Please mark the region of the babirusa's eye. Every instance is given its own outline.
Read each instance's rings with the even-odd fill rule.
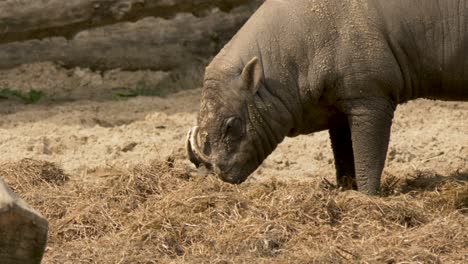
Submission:
[[[241,137],[242,135],[242,123],[240,119],[236,117],[231,117],[226,121],[225,130],[225,135],[230,137],[233,138]]]

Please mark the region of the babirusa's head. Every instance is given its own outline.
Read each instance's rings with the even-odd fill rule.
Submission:
[[[232,183],[241,183],[257,168],[283,138],[278,130],[272,105],[264,102],[259,93],[264,87],[263,70],[259,60],[255,57],[242,67],[236,69],[228,68],[231,70],[210,65],[206,70],[202,96],[201,106],[198,118],[198,125],[189,130],[186,148],[190,159],[196,166],[203,164],[214,171],[222,180]]]

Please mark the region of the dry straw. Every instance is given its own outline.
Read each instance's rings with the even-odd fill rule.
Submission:
[[[353,191],[344,192],[323,181],[296,182],[275,180],[255,181],[236,186],[223,183],[212,176],[200,176],[175,162],[157,161],[127,170],[112,168],[96,169],[86,175],[67,177],[60,168],[51,163],[24,159],[22,162],[3,164],[0,173],[26,200],[50,220],[50,236],[44,263],[341,263],[461,263],[467,261],[468,233],[468,176],[466,172],[444,177],[430,174],[417,174],[408,179],[386,176],[383,197],[369,197]]]

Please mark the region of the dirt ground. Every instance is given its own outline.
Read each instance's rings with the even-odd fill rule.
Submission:
[[[333,159],[327,132],[323,132],[286,139],[249,179],[246,183],[238,187],[224,184],[210,176],[201,176],[186,159],[184,145],[186,132],[195,124],[201,89],[183,90],[160,97],[152,88],[165,81],[166,73],[141,72],[131,73],[118,71],[97,73],[81,69],[65,69],[49,64],[36,64],[0,72],[0,87],[25,91],[32,88],[45,92],[45,97],[36,104],[26,104],[14,98],[0,99],[0,161],[3,165],[2,176],[50,221],[50,237],[44,263],[185,263],[240,263],[249,261],[269,263],[312,262],[344,263],[348,261],[378,263],[416,262],[453,263],[468,261],[468,200],[468,103],[417,100],[398,106],[393,125],[385,174],[387,193],[383,198],[368,198],[352,191],[342,192],[333,189],[334,177]],[[191,237],[190,243],[180,229],[173,240],[158,237],[158,232],[176,232],[167,226],[175,223],[166,222],[160,226],[126,226],[133,221],[145,222],[144,212],[137,213],[126,207],[120,208],[122,212],[106,216],[102,221],[79,222],[93,211],[79,203],[87,200],[86,194],[96,195],[103,190],[122,187],[122,178],[145,179],[145,175],[163,175],[176,177],[166,179],[170,187],[161,187],[161,192],[151,192],[143,199],[140,194],[128,194],[139,209],[142,205],[156,215],[163,214],[163,209],[151,208],[151,204],[161,206],[162,201],[179,213],[179,217],[197,215],[199,223],[186,223],[185,228],[194,229],[210,238]],[[41,169],[20,175],[25,166],[50,166],[42,161],[51,162],[71,179],[62,185],[25,185],[32,180],[27,175],[41,175]],[[291,206],[292,201],[316,199],[315,210],[326,210],[327,220],[336,208],[342,215],[329,223],[318,214],[309,215],[311,226],[306,223],[308,216],[282,219],[290,211],[276,206]],[[205,211],[183,211],[174,204],[178,199],[190,204],[199,198],[214,208],[224,201],[222,214],[238,210],[239,216],[212,217]],[[207,219],[215,219],[210,227],[229,230],[235,224],[239,228],[251,231],[251,236],[223,237],[223,231],[204,230]],[[263,223],[271,221],[268,215],[255,214],[256,210],[266,210],[265,195],[273,197],[280,203],[275,206],[276,220],[266,227]],[[64,236],[74,225],[78,231],[84,225],[96,231],[99,235],[77,232]],[[255,234],[262,234],[252,245],[244,247],[240,237],[252,242]],[[78,210],[58,213],[54,206],[65,206]],[[376,231],[365,236],[367,222]],[[68,204],[57,204],[56,198],[62,195]],[[135,176],[135,168],[146,168],[139,176]],[[387,216],[393,221],[391,228],[384,224]],[[99,200],[107,201],[110,197],[100,196]],[[278,191],[265,190],[275,185]],[[100,208],[95,215],[101,215],[105,210]],[[138,236],[138,246],[131,241]],[[243,209],[240,199],[249,206]],[[348,222],[354,216],[358,222]],[[154,171],[155,162],[161,165]],[[403,211],[403,215],[391,216]],[[292,232],[289,225],[296,226]],[[194,197],[189,191],[197,192]]]

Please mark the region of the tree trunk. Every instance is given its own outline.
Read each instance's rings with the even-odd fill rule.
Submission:
[[[159,18],[149,18],[133,23],[125,23],[82,32],[70,41],[63,38],[53,38],[40,41],[36,40],[0,45],[0,69],[6,69],[29,63],[49,61],[57,62],[66,67],[84,67],[96,70],[104,70],[118,68],[126,70],[139,70],[146,69],[167,71],[203,65],[206,59],[217,53],[222,46],[227,42],[249,17],[257,5],[245,5],[228,13],[217,11],[201,19],[190,14],[180,14],[170,20]]]
[[[57,36],[62,36],[70,38],[80,31],[91,28],[113,24],[117,22],[134,21],[149,16],[169,18],[181,12],[188,12],[198,15],[202,15],[215,6],[226,12],[234,7],[250,2],[246,0],[65,0],[0,0],[0,43],[4,43]]]
[[[20,198],[15,195],[6,185],[0,177],[0,262],[9,264],[32,263],[40,263],[44,252],[47,240],[48,224],[47,220],[29,206]]]

